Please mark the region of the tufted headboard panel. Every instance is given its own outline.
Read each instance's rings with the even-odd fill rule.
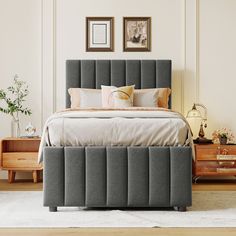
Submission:
[[[120,86],[131,85],[135,84],[135,89],[148,88],[171,88],[171,60],[66,60],[66,108],[70,107],[70,98],[68,92],[68,88],[95,88],[100,89],[102,85],[109,85]],[[171,98],[169,104],[169,109],[171,106]]]

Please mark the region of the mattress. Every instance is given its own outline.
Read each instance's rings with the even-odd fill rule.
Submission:
[[[44,146],[121,146],[186,146],[192,144],[192,135],[188,124],[184,117],[180,114],[167,109],[157,108],[146,108],[130,107],[132,108],[114,109],[100,109],[96,108],[80,109],[68,109],[54,114],[46,121],[43,132],[39,153],[39,161],[42,161],[42,151]]]

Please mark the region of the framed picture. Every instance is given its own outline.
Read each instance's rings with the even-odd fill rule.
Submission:
[[[114,49],[114,18],[112,17],[86,17],[86,51],[91,52],[96,52],[113,51]]]
[[[143,51],[150,51],[151,49],[151,17],[124,17],[123,20],[123,50],[126,51],[132,51],[136,52]]]

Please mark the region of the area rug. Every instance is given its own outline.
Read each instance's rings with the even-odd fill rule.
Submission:
[[[206,191],[197,191],[193,192],[193,206],[188,208],[188,212],[177,212],[170,209],[168,210],[159,209],[151,210],[144,210],[140,209],[136,210],[99,210],[79,208],[59,208],[59,212],[49,212],[47,208],[42,206],[43,193],[39,191],[29,192],[17,191],[8,192],[2,191],[0,194],[0,227],[236,227],[236,191],[220,191],[216,192]]]

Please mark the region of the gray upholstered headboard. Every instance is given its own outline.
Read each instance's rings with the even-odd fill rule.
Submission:
[[[135,84],[135,89],[146,88],[171,88],[171,60],[66,60],[66,108],[70,107],[70,98],[68,92],[68,88],[101,88],[101,85],[111,85],[118,86],[131,85]],[[171,101],[169,101],[169,109],[171,106]]]

